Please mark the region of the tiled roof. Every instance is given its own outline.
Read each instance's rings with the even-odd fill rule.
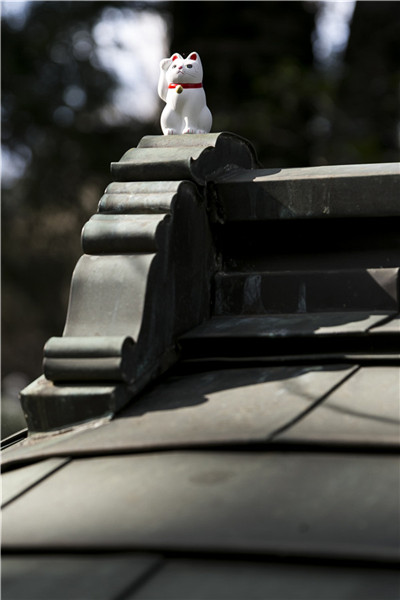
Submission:
[[[400,527],[399,409],[400,389],[399,348],[399,164],[355,165],[278,170],[260,169],[250,143],[229,134],[146,138],[112,167],[115,178],[83,232],[84,255],[75,270],[64,336],[50,340],[45,348],[45,376],[22,392],[31,435],[3,449],[3,597],[8,600],[39,598],[170,599],[262,598],[271,600],[397,598]]]

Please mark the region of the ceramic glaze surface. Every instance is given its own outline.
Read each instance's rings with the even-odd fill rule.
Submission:
[[[183,134],[201,134],[210,132],[212,123],[212,115],[206,104],[206,97],[202,83],[203,75],[203,70],[200,58],[197,52],[191,52],[185,60],[180,54],[175,53],[169,58],[163,59],[160,64],[160,75],[158,89],[159,96],[165,101],[166,105],[161,116],[161,127],[164,135]]]

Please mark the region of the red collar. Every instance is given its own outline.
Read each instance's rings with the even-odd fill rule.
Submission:
[[[179,86],[180,86],[184,89],[201,88],[202,88],[202,83],[170,83],[168,87],[170,88],[168,89],[173,89]]]

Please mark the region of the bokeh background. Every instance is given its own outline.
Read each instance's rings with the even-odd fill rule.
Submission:
[[[136,145],[144,134],[160,134],[159,117],[163,106],[156,94],[160,59],[175,52],[186,53],[196,50],[202,58],[207,102],[214,116],[213,131],[229,130],[252,140],[264,167],[294,167],[330,164],[387,162],[399,161],[400,2],[370,1],[317,2],[311,1],[218,2],[42,1],[1,2],[2,55],[2,438],[25,426],[18,400],[18,390],[41,374],[42,349],[49,336],[62,334],[72,271],[81,253],[80,230],[95,211],[102,192],[110,180],[109,163],[118,160],[128,148]]]

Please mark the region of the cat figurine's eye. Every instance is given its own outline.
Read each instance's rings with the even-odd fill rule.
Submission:
[[[188,66],[186,67],[191,69],[193,66],[194,65],[189,64],[185,66]]]

